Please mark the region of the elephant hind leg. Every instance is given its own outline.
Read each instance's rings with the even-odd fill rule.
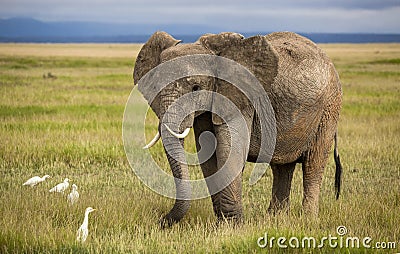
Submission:
[[[309,151],[305,153],[304,160],[302,165],[303,171],[303,186],[304,190],[303,197],[303,209],[306,214],[314,215],[314,216],[318,215],[318,209],[320,189],[322,184],[323,172],[326,165],[328,156],[322,154],[322,151],[316,153],[315,149]]]
[[[304,190],[303,203],[303,209],[306,214],[314,215],[314,216],[318,215],[318,209],[320,189],[322,184],[323,173],[329,157],[329,153],[332,147],[333,139],[335,133],[336,125],[333,121],[328,119],[327,124],[323,125],[319,129],[314,143],[312,147],[307,151],[303,155],[302,170],[303,168],[303,186]]]
[[[290,201],[289,200],[292,180],[296,162],[291,163],[278,165],[275,164],[271,165],[272,170],[273,174],[273,182],[272,195],[268,211],[274,213],[283,210],[288,209],[290,205]]]

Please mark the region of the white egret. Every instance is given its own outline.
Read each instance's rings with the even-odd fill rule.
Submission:
[[[73,184],[72,185],[72,191],[68,194],[67,198],[68,202],[72,205],[78,201],[79,197],[78,189],[77,185]]]
[[[49,192],[61,192],[63,193],[69,186],[69,179],[67,178],[65,178],[63,182],[64,183],[60,183],[56,185],[56,186],[49,190]]]
[[[84,242],[86,241],[88,234],[88,219],[89,213],[90,213],[96,210],[91,207],[88,207],[87,209],[86,207],[84,219],[82,224],[78,230],[77,233],[77,241]]]
[[[28,185],[32,187],[44,181],[48,178],[50,178],[50,176],[48,175],[44,175],[43,177],[35,176],[29,179],[24,183],[22,184],[24,185]]]

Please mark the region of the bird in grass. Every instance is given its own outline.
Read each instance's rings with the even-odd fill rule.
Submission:
[[[23,182],[24,187],[26,185],[28,185],[32,187],[44,181],[48,178],[50,178],[50,176],[48,175],[44,175],[43,177],[35,176],[29,179],[24,183]]]
[[[60,183],[56,185],[56,186],[49,190],[49,192],[61,192],[63,193],[69,186],[69,179],[67,178],[65,178],[63,182],[64,183]]]
[[[85,211],[85,214],[84,219],[82,224],[79,228],[77,232],[77,241],[84,242],[86,241],[88,234],[88,219],[89,213],[90,213],[96,210],[91,207],[87,207]]]
[[[68,202],[72,205],[78,201],[79,197],[78,189],[77,185],[73,184],[72,185],[72,191],[68,194],[67,198]]]

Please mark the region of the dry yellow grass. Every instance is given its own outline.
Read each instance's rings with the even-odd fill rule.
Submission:
[[[76,57],[117,58],[136,57],[143,44],[89,44],[85,43],[79,44],[44,44],[21,43],[17,44],[13,43],[0,43],[0,55],[11,56],[32,56],[47,57],[51,56],[60,57]],[[369,55],[368,59],[375,58],[383,58],[400,54],[400,44],[393,44],[319,44],[330,57],[334,59],[353,60],[354,62],[358,58],[365,58],[366,54]]]
[[[17,44],[11,43],[7,44],[0,44],[0,55],[11,56],[27,56],[50,57],[84,57],[107,58],[125,58],[130,56],[135,57],[138,53],[141,47],[141,44],[33,44],[29,43]]]

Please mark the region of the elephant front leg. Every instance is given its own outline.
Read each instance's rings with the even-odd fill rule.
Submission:
[[[241,173],[238,177],[234,178],[232,183],[226,183],[226,178],[222,179],[216,174],[218,170],[218,164],[221,168],[223,164],[217,162],[217,149],[220,151],[219,160],[222,161],[222,153],[229,149],[226,146],[227,136],[219,137],[219,141],[211,139],[210,133],[216,138],[216,132],[211,120],[211,113],[207,112],[195,118],[194,123],[194,131],[199,162],[211,196],[213,207],[213,211],[219,220],[223,220],[223,218],[241,218]],[[220,130],[218,135],[225,135],[226,132]],[[214,142],[216,142],[220,145],[217,148]],[[221,186],[225,186],[225,188],[221,188]],[[210,156],[210,151],[212,155]]]
[[[217,204],[219,204],[219,208],[217,208],[218,213],[217,214],[217,218],[221,221],[225,220],[237,222],[242,222],[243,218],[242,194],[242,173],[240,172],[238,176],[234,178],[232,182],[220,192],[218,194],[216,197]]]
[[[194,131],[197,151],[201,169],[202,169],[203,175],[206,180],[207,185],[212,198],[213,208],[214,212],[217,217],[221,217],[222,213],[220,209],[220,202],[219,193],[214,193],[213,185],[213,181],[207,180],[214,174],[218,171],[216,154],[215,151],[208,151],[204,151],[204,149],[210,149],[210,147],[215,148],[215,144],[209,145],[216,140],[210,140],[209,135],[203,136],[206,132],[212,133],[215,138],[214,128],[211,119],[211,112],[207,112],[202,114],[194,119]],[[207,156],[211,153],[212,153],[211,157]],[[199,140],[203,139],[201,143]]]
[[[218,185],[224,184],[222,189],[216,196],[215,198],[216,204],[220,207],[216,209],[219,213],[217,215],[219,220],[232,220],[238,222],[242,221],[243,217],[242,196],[242,173],[246,160],[248,149],[248,137],[243,133],[235,132],[235,129],[229,129],[226,123],[221,125],[215,126],[215,131],[217,139],[217,146],[216,150],[217,164],[219,171],[218,173],[222,173],[222,179],[218,181]]]
[[[288,163],[290,164],[276,165],[271,165],[272,170],[273,174],[273,180],[272,195],[268,211],[274,213],[280,210],[284,210],[289,208],[290,204],[289,200],[290,196],[291,185],[294,171],[296,163]]]

